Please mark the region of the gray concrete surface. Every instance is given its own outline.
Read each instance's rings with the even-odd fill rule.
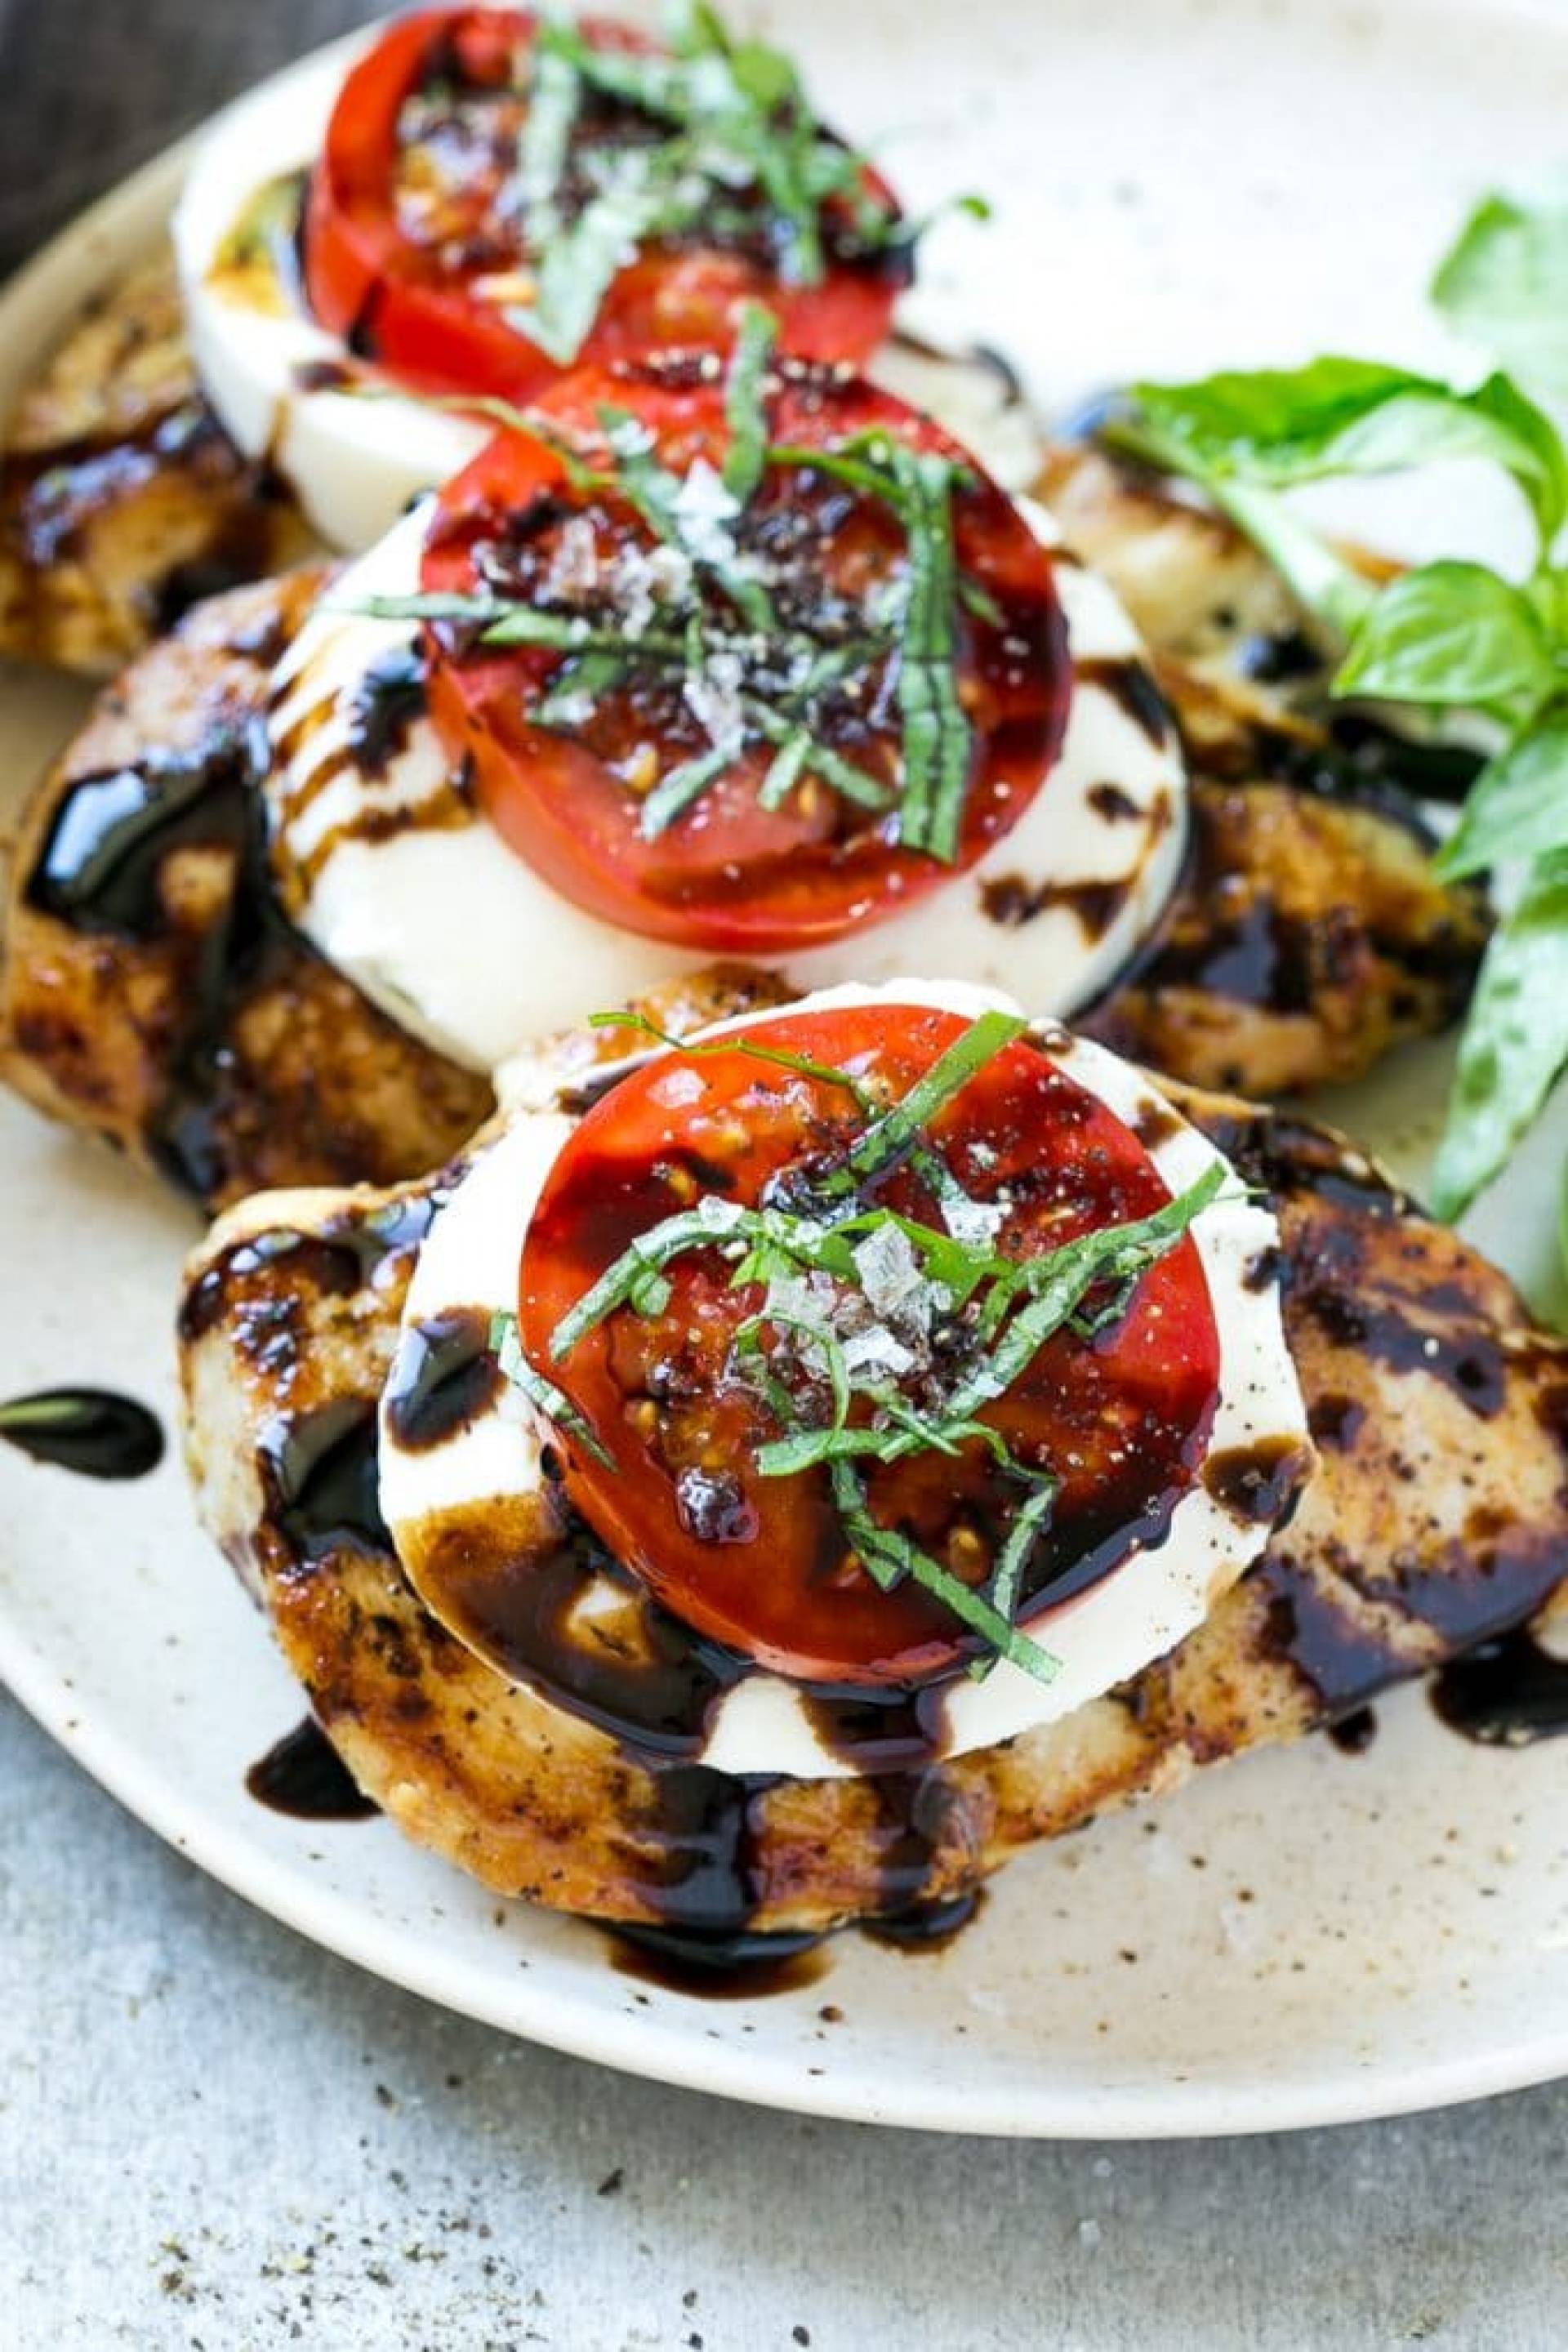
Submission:
[[[613,2075],[446,2015],[322,1954],[208,1882],[121,1811],[9,1704],[0,1700],[0,2338],[10,2352],[130,2346],[144,2352],[263,2352],[298,2343],[321,2352],[795,2352],[1051,2347],[1051,2352],[1300,2352],[1434,2344],[1446,2352],[1550,2352],[1568,2340],[1568,2084],[1426,2118],[1265,2140],[1184,2145],[1021,2145],[889,2133],[757,2112]]]

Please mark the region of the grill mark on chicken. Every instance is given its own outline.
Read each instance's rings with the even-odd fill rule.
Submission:
[[[286,569],[313,551],[312,536],[283,486],[267,469],[244,460],[222,431],[200,391],[186,343],[171,257],[132,272],[89,310],[22,394],[0,463],[0,652],[97,675],[110,672],[203,597]]]

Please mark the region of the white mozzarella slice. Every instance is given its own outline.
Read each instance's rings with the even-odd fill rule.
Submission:
[[[331,589],[284,657],[270,723],[275,758],[268,786],[275,862],[286,905],[323,955],[405,1026],[468,1066],[492,1069],[528,1041],[712,959],[614,927],[577,908],[521,860],[478,810],[455,808],[446,765],[429,722],[416,719],[383,773],[366,775],[351,752],[352,707],[367,672],[416,636],[414,624],[370,620],[352,608],[368,597],[415,592],[426,519],[416,510]],[[804,989],[931,970],[1011,990],[1044,1013],[1065,1019],[1103,990],[1156,921],[1174,884],[1185,844],[1188,787],[1173,730],[1139,719],[1114,685],[1142,656],[1136,632],[1111,592],[1097,576],[1066,561],[1056,571],[1076,674],[1066,738],[1058,764],[1016,825],[973,869],[953,875],[904,912],[787,961],[788,978]],[[1042,509],[1025,509],[1047,543],[1055,532]],[[410,815],[405,830],[388,832],[384,820],[395,807]]]
[[[311,382],[310,372],[350,361],[344,344],[300,307],[290,288],[276,280],[260,299],[248,278],[243,288],[212,275],[226,241],[261,192],[279,178],[308,167],[320,152],[333,103],[347,71],[368,43],[356,34],[261,84],[216,118],[198,147],[173,222],[174,243],[193,352],[202,383],[226,431],[247,455],[268,459],[294,489],[310,521],[330,544],[353,551],[368,548],[394,525],[413,497],[457,472],[489,437],[488,429],[416,398],[374,396]]]
[[[1026,1621],[1030,1633],[1060,1664],[1048,1684],[1004,1661],[979,1684],[961,1678],[945,1695],[941,1754],[963,1754],[1061,1718],[1125,1679],[1188,1635],[1264,1549],[1268,1528],[1237,1517],[1199,1482],[1176,1504],[1163,1541],[1140,1552],[1077,1599]],[[1279,1245],[1275,1216],[1248,1197],[1238,1178],[1192,1225],[1209,1289],[1220,1341],[1220,1391],[1208,1445],[1213,1455],[1277,1439],[1309,1449],[1303,1398],[1284,1335],[1277,1287],[1247,1278],[1259,1253]],[[534,1204],[572,1124],[557,1108],[521,1108],[439,1213],[422,1248],[403,1317],[404,1332],[443,1316],[513,1306],[521,1251]],[[406,1564],[422,1559],[443,1510],[542,1491],[550,1423],[513,1393],[487,1405],[436,1448],[405,1449],[392,1417],[383,1414],[380,1479],[383,1511]],[[824,1744],[795,1685],[759,1667],[717,1702],[699,1760],[726,1771],[818,1778],[853,1775],[854,1760]],[[1130,1125],[1158,1101],[1163,1112],[1150,1155],[1173,1194],[1224,1160],[1214,1146],[1157,1096],[1146,1076],[1103,1049],[1063,1034],[1049,1041],[1059,1066]],[[937,1004],[971,1019],[989,1004],[1017,1009],[995,991],[906,981],[878,991],[850,986],[813,995],[797,1010],[867,1003]],[[767,1013],[721,1024],[723,1031],[744,1030]]]

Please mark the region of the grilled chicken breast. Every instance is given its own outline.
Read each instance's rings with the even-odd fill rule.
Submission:
[[[488,1107],[485,1085],[398,1028],[281,924],[269,886],[247,746],[272,664],[327,575],[310,570],[209,601],[129,667],[40,787],[17,842],[0,992],[0,1072],[44,1108],[99,1132],[216,1206],[267,1184],[406,1176],[443,1161]],[[1445,889],[1431,877],[1419,814],[1394,782],[1341,752],[1321,725],[1223,678],[1162,660],[1159,671],[1194,764],[1192,843],[1186,870],[1154,934],[1111,992],[1079,1021],[1087,1033],[1181,1079],[1261,1097],[1358,1076],[1399,1040],[1442,1028],[1465,1003],[1487,933],[1484,900],[1473,888]],[[119,851],[81,862],[81,846],[112,824],[122,845],[127,795],[137,803],[129,874]],[[1023,888],[995,919],[1026,925],[1033,903]]]
[[[809,1930],[963,1894],[1015,1851],[1258,1745],[1293,1739],[1547,1606],[1568,1575],[1568,1347],[1533,1328],[1507,1281],[1326,1130],[1230,1099],[1179,1089],[1180,1105],[1275,1202],[1280,1223],[1285,1318],[1321,1458],[1292,1521],[1196,1633],[1131,1682],[1056,1725],[914,1774],[760,1784],[644,1754],[500,1677],[429,1617],[401,1574],[374,1506],[374,1413],[418,1237],[453,1173],[391,1191],[298,1192],[246,1202],[223,1220],[191,1262],[180,1322],[187,1450],[203,1519],[262,1604],[316,1714],[363,1789],[408,1832],[500,1892],[605,1918],[713,1932]],[[577,1039],[531,1056],[528,1097],[571,1099],[599,1045]]]
[[[309,571],[208,602],[107,690],[25,816],[16,845],[0,981],[0,1074],[43,1110],[91,1130],[211,1204],[272,1182],[390,1181],[423,1171],[455,1150],[492,1102],[488,1084],[416,1043],[319,957],[274,912],[246,742],[277,653],[322,582]]]
[[[313,538],[284,488],[238,455],[203,399],[188,353],[172,260],[161,260],[130,275],[78,324],[31,385],[8,425],[0,469],[0,653],[97,676],[110,675],[201,596],[284,571],[313,550]]]

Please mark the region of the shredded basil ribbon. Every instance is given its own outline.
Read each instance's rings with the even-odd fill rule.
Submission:
[[[789,59],[757,42],[736,42],[710,7],[686,10],[668,57],[595,47],[568,20],[548,16],[536,26],[516,179],[536,280],[533,300],[511,312],[517,326],[563,365],[576,358],[630,249],[709,223],[718,234],[769,234],[784,282],[815,286],[826,275],[823,208],[836,199],[849,205],[855,241],[864,251],[913,244],[921,232],[864,188],[865,161],[822,131]],[[561,189],[588,93],[611,99],[649,119],[665,135],[651,143],[616,146],[583,136],[574,160],[595,188],[574,220],[563,220]]]
[[[748,303],[742,311],[726,382],[725,414],[731,438],[722,470],[723,485],[740,507],[747,505],[760,486],[766,463],[767,422],[763,396],[766,376],[778,334],[778,322],[773,314],[755,303]]]
[[[1012,1623],[1032,1547],[1048,1524],[1059,1484],[1055,1475],[1017,1462],[1003,1434],[975,1415],[1007,1391],[1051,1336],[1068,1325],[1098,1329],[1107,1314],[1081,1319],[1090,1293],[1115,1285],[1111,1313],[1126,1312],[1135,1283],[1176,1244],[1219,1192],[1228,1171],[1217,1160],[1186,1191],[1147,1217],[1093,1232],[1034,1258],[1014,1259],[864,1202],[864,1191],[907,1157],[941,1161],[928,1131],[932,1121],[1026,1024],[997,1011],[975,1020],[898,1103],[876,1109],[863,1083],[840,1069],[733,1034],[684,1046],[638,1013],[595,1015],[595,1025],[622,1025],[696,1056],[738,1051],[847,1089],[870,1122],[848,1151],[803,1186],[804,1210],[749,1206],[712,1195],[636,1237],[551,1333],[550,1357],[560,1363],[617,1308],[658,1315],[673,1296],[666,1267],[689,1253],[719,1248],[729,1261],[731,1287],[768,1285],[781,1274],[824,1273],[852,1287],[863,1280],[857,1248],[879,1230],[894,1226],[915,1249],[924,1280],[941,1281],[957,1312],[984,1292],[971,1330],[980,1350],[934,1413],[914,1412],[890,1380],[856,1379],[831,1324],[767,1299],[736,1328],[731,1351],[785,1433],[758,1446],[755,1466],[766,1477],[826,1467],[847,1535],[874,1580],[887,1591],[908,1576],[937,1598],[991,1649],[970,1671],[984,1674],[998,1655],[1048,1681],[1058,1664]],[[857,1465],[866,1459],[889,1465],[928,1449],[951,1454],[977,1441],[1026,1489],[984,1591],[970,1587],[906,1535],[875,1521]],[[832,1398],[827,1424],[802,1424],[795,1399],[768,1364],[763,1328],[793,1332],[820,1365]],[[503,1366],[538,1405],[580,1433],[584,1426],[555,1382],[529,1366],[517,1374],[514,1327]],[[854,1426],[849,1419],[857,1395],[871,1405],[873,1422]]]
[[[681,502],[683,479],[655,459],[642,427],[631,413],[607,406],[599,415],[613,461],[610,470],[589,466],[553,435],[503,402],[469,403],[540,438],[565,463],[575,487],[626,499],[655,538],[678,551],[727,598],[743,629],[803,666],[803,677],[777,706],[759,693],[742,690],[738,698],[745,727],[774,749],[758,796],[763,809],[777,810],[807,772],[854,804],[873,812],[897,805],[900,845],[950,864],[957,857],[973,738],[956,690],[960,590],[952,537],[952,496],[964,474],[945,458],[876,436],[867,443],[881,462],[859,454],[767,445],[760,397],[773,322],[753,310],[726,394],[731,458],[752,485],[773,462],[814,468],[893,506],[906,531],[908,552],[894,641],[872,634],[847,646],[829,645],[782,626],[764,586],[718,538],[696,532]],[[373,616],[470,624],[486,645],[544,647],[604,661],[569,668],[533,713],[539,724],[563,723],[552,712],[618,684],[640,664],[703,672],[718,634],[647,627],[634,636],[495,594],[420,593],[364,598],[355,608]],[[810,722],[809,709],[858,666],[869,667],[890,649],[897,655],[902,772],[897,791],[831,747]],[[734,763],[737,746],[718,742],[668,772],[643,803],[638,823],[645,837],[656,838],[686,814]]]

